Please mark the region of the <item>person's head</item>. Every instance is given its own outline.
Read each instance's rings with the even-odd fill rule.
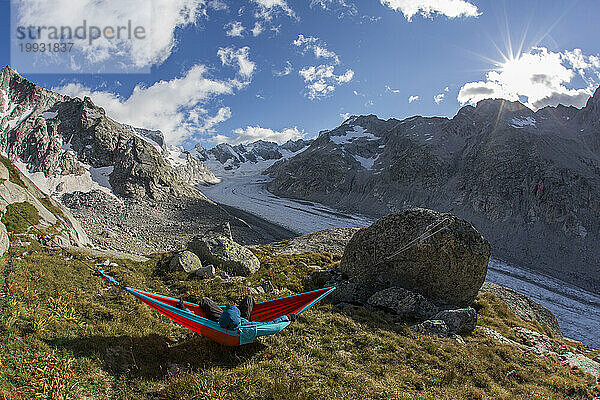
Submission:
[[[219,324],[222,328],[231,330],[235,330],[240,326],[241,322],[241,315],[240,311],[238,307],[234,305],[227,305],[221,315],[219,320]]]

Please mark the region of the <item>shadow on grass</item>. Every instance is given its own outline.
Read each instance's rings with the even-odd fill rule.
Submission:
[[[76,357],[84,357],[101,360],[104,364],[102,369],[115,376],[122,376],[148,378],[159,378],[169,375],[173,375],[202,368],[219,367],[229,368],[238,366],[267,347],[260,342],[238,347],[226,347],[199,336],[195,336],[191,339],[174,343],[169,339],[163,336],[152,334],[144,337],[120,336],[94,336],[72,339],[60,339],[48,342],[51,346],[72,352]]]

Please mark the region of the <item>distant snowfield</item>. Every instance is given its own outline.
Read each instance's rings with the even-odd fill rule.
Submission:
[[[300,235],[334,227],[366,227],[375,221],[365,217],[340,212],[318,203],[280,198],[267,191],[265,185],[269,178],[260,174],[260,169],[269,165],[256,165],[244,169],[243,174],[238,175],[241,171],[223,171],[216,175],[223,179],[221,183],[208,187],[198,187],[213,201],[240,209],[282,226]],[[511,288],[530,297],[550,310],[556,315],[562,331],[565,336],[582,342],[589,346],[600,349],[600,333],[597,328],[600,320],[600,296],[575,287],[562,281],[492,259],[489,265],[486,280]]]

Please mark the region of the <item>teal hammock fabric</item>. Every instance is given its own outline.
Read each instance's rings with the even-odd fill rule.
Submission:
[[[203,309],[198,304],[184,302],[185,306],[189,311],[183,310],[176,307],[180,300],[177,299],[123,286],[114,278],[106,274],[102,269],[94,274],[101,277],[111,284],[121,288],[149,306],[166,316],[175,322],[214,341],[227,346],[237,346],[252,343],[256,337],[275,334],[279,332],[289,325],[289,321],[269,324],[255,324],[255,322],[270,322],[282,316],[292,314],[300,314],[307,310],[335,290],[334,286],[255,304],[250,319],[250,324],[242,325],[236,330],[223,329],[217,322],[208,319]]]

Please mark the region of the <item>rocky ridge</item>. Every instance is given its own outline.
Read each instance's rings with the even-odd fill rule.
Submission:
[[[596,244],[600,234],[600,88],[582,109],[561,106],[546,107],[535,112],[520,103],[501,100],[484,100],[474,106],[464,106],[453,119],[417,117],[382,120],[373,115],[351,117],[336,129],[325,131],[303,152],[289,159],[277,162],[265,172],[273,178],[267,188],[277,195],[324,203],[342,210],[378,217],[410,207],[424,207],[455,214],[470,221],[491,242],[495,256],[518,265],[540,270],[595,292],[600,291],[600,248]]]
[[[270,142],[262,140],[244,144],[233,145],[226,143],[222,143],[210,149],[205,149],[201,144],[197,144],[189,153],[195,158],[209,165],[211,169],[216,172],[229,171],[234,171],[244,166],[249,169],[256,167],[262,171],[276,161],[292,157],[308,147],[313,142],[301,139],[294,141],[291,140],[280,145],[274,142]]]

